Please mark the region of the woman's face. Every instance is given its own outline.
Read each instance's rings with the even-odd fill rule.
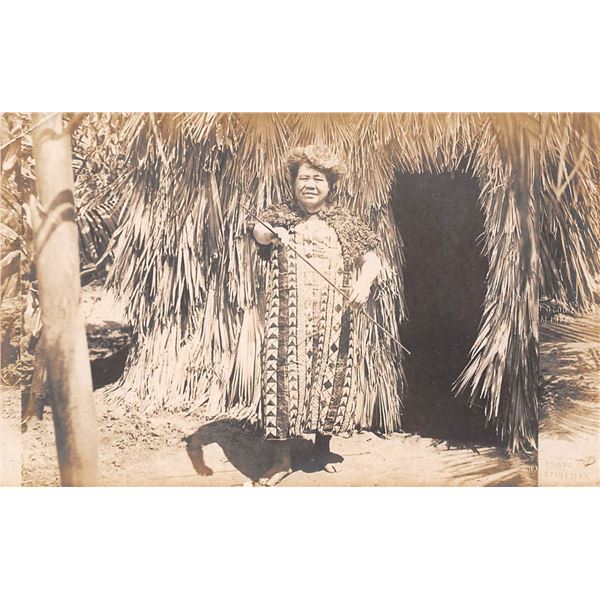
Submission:
[[[302,207],[309,213],[318,213],[324,205],[330,190],[329,184],[323,172],[303,163],[299,168],[298,172],[294,185],[294,193],[297,200]]]

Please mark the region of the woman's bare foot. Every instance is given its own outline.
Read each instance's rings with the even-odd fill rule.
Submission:
[[[283,465],[274,465],[271,469],[264,474],[265,475],[258,480],[259,484],[266,487],[270,487],[278,485],[284,478],[291,474],[292,470],[290,467],[286,467]]]
[[[273,466],[259,478],[258,483],[263,486],[270,487],[277,485],[286,477],[291,474],[292,470],[291,465],[291,456],[289,448],[287,446],[278,449]]]
[[[315,436],[315,442],[316,456],[314,462],[319,468],[329,473],[338,473],[342,471],[342,467],[343,457],[337,454],[331,452],[330,447],[331,436],[327,436],[317,433]]]
[[[323,470],[329,473],[337,473],[341,472],[343,468],[341,463],[332,462],[330,463],[326,463],[323,468]]]

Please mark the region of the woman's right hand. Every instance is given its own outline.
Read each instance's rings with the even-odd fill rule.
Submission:
[[[256,223],[253,232],[254,237],[259,244],[266,245],[273,243],[280,245],[288,245],[290,240],[290,235],[288,230],[282,227],[274,227],[262,225],[261,223]]]
[[[274,227],[273,230],[277,235],[273,240],[273,244],[274,243],[278,245],[287,246],[290,242],[290,234],[288,230],[282,227]]]

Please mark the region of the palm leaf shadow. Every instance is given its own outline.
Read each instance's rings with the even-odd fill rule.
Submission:
[[[600,397],[598,385],[598,375],[600,371],[600,326],[597,317],[577,317],[569,323],[542,323],[540,327],[540,431],[543,436],[571,441],[583,437],[597,435],[600,424]]]
[[[450,449],[442,457],[444,468],[450,477],[449,484],[457,486],[501,487],[526,486],[537,486],[537,460],[534,454],[530,458],[508,453],[505,449],[494,447],[479,447],[473,446],[469,448],[462,448]]]

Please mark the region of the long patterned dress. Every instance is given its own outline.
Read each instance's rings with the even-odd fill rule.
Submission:
[[[352,311],[346,307],[343,295],[287,247],[273,248],[267,279],[267,305],[262,360],[261,421],[266,439],[284,439],[306,433],[337,434],[351,430],[354,425],[355,396],[353,386],[353,370]],[[344,260],[342,245],[335,229],[318,215],[303,216],[290,226],[290,243],[338,288],[349,294],[352,277],[352,261]]]

